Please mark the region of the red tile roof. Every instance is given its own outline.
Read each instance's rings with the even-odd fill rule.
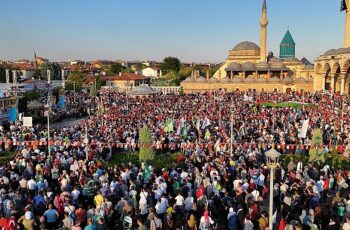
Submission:
[[[124,73],[119,76],[104,76],[105,80],[122,81],[126,81],[130,80],[132,81],[139,80],[148,80],[149,78],[142,75],[140,75],[132,73]]]

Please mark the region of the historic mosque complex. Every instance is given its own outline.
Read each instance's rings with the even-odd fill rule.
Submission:
[[[345,29],[344,48],[333,49],[326,52],[315,60],[313,65],[306,58],[299,59],[295,57],[295,51],[296,45],[289,30],[288,29],[281,42],[279,57],[275,57],[272,52],[267,53],[267,31],[268,25],[266,0],[263,3],[260,24],[260,47],[255,43],[248,41],[240,42],[228,52],[228,57],[215,74],[211,78],[207,73],[206,77],[199,76],[198,72],[183,81],[181,85],[185,93],[189,93],[199,91],[213,91],[221,89],[229,91],[238,90],[275,91],[288,92],[297,90],[312,91],[328,90],[334,92],[350,94],[350,12],[346,11]],[[347,0],[348,6],[350,5],[350,0]]]

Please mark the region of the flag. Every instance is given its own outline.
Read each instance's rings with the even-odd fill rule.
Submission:
[[[209,130],[207,128],[205,134],[204,139],[206,140],[210,139],[210,137],[211,135]]]
[[[305,120],[304,120],[302,124],[302,128],[300,134],[300,138],[306,138],[306,136],[308,128],[309,123],[309,119]]]
[[[174,130],[173,119],[170,119],[168,126],[168,128],[169,132],[173,132]]]
[[[102,97],[100,97],[100,100],[98,106],[98,112],[101,116],[104,112],[104,107],[102,99]]]
[[[196,124],[196,128],[199,132],[200,128],[200,120],[201,119],[197,118]]]
[[[188,127],[184,127],[182,134],[183,138],[183,139],[187,139],[188,137]]]
[[[340,10],[341,12],[345,10],[347,11],[347,7],[346,0],[341,0],[341,9]]]
[[[64,108],[65,106],[65,96],[63,95],[59,97],[59,104],[61,108]]]
[[[216,152],[220,151],[220,138],[218,138],[218,139],[214,145],[214,148]]]
[[[9,114],[9,121],[11,122],[15,122],[17,119],[17,108],[15,107],[11,107],[8,114]]]
[[[167,132],[172,132],[174,131],[173,126],[173,119],[167,119],[165,123],[164,124],[164,132],[169,133]]]
[[[179,123],[176,134],[177,135],[179,136],[181,133],[181,125]]]
[[[209,119],[206,117],[202,125],[201,129],[204,129],[211,124]]]

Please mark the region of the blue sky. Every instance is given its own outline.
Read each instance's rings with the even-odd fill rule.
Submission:
[[[80,59],[85,60],[104,59],[115,60],[119,59],[126,60],[161,60],[167,56],[177,56],[183,61],[210,62],[221,62],[227,58],[227,51],[240,41],[253,41],[259,45],[259,24],[262,0],[82,0],[0,0],[0,59],[13,60],[24,58],[31,59],[35,50],[37,55],[46,57],[54,61]],[[300,58],[305,56],[312,61],[319,55],[331,48],[339,48],[343,45],[344,22],[344,13],[340,13],[340,0],[268,0],[268,51],[273,51],[276,57],[279,53],[279,45],[288,26],[297,45],[296,56]]]

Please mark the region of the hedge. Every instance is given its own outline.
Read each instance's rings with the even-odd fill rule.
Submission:
[[[260,105],[267,107],[280,108],[302,108],[303,106],[304,105],[299,103],[293,102],[284,102],[280,103],[266,102],[262,102]],[[315,107],[316,105],[309,103],[308,104],[304,104],[305,107]]]
[[[156,155],[154,159],[148,162],[149,163],[157,170],[159,170],[163,168],[168,168],[172,166],[183,168],[184,166],[184,162],[183,160],[178,162],[178,157],[183,158],[183,154],[181,153],[173,153],[169,154],[161,155]],[[139,157],[138,153],[116,153],[118,154],[113,154],[112,159],[111,161],[107,162],[107,166],[109,167],[113,167],[116,165],[127,165],[130,163],[140,165]]]
[[[0,164],[8,163],[9,162],[14,159],[14,157],[15,153],[13,152],[9,152],[1,153],[0,151]]]

